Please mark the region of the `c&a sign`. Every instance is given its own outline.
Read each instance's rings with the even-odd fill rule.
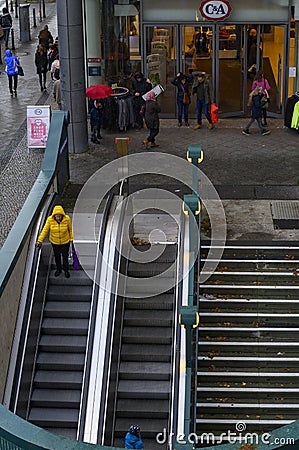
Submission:
[[[204,0],[201,4],[199,9],[202,16],[205,18],[209,20],[218,21],[226,19],[230,14],[232,9],[230,3],[226,0]]]

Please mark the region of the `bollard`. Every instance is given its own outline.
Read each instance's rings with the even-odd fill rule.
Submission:
[[[33,10],[33,27],[36,28],[37,27],[36,20],[36,11],[34,7]]]
[[[13,4],[13,0],[11,0],[10,3],[10,9],[12,13],[14,10]]]
[[[14,50],[15,50],[15,45],[14,34],[14,30],[15,29],[11,28],[11,49]]]
[[[46,0],[42,0],[43,14],[43,18],[46,18],[45,1]]]
[[[6,6],[8,12],[9,10],[9,5],[8,0],[6,0]]]
[[[39,21],[42,22],[42,5],[41,0],[39,0]]]
[[[18,0],[15,0],[15,18],[18,18]]]

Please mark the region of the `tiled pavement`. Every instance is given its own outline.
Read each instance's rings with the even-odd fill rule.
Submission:
[[[227,215],[228,237],[234,239],[244,238],[299,239],[298,230],[274,230],[269,204],[273,200],[299,200],[299,133],[283,128],[283,120],[269,119],[270,136],[261,136],[253,124],[251,136],[243,136],[241,132],[247,119],[233,119],[220,119],[214,130],[207,130],[205,120],[203,129],[195,131],[192,126],[179,128],[175,120],[161,120],[161,129],[156,141],[161,145],[157,150],[185,158],[188,144],[200,144],[204,151],[204,160],[199,168],[207,175],[218,191]],[[27,105],[39,103],[53,103],[50,93],[41,95],[34,64],[34,54],[37,43],[36,35],[46,22],[52,34],[56,36],[56,6],[52,2],[46,4],[47,17],[32,33],[32,42],[20,44],[16,30],[16,54],[20,55],[26,76],[20,80],[18,98],[11,98],[8,91],[7,80],[5,73],[0,74],[0,181],[1,185],[0,198],[0,249],[38,173],[43,153],[34,150],[27,154],[25,134],[26,128],[25,122]],[[116,158],[116,149],[113,139],[118,136],[130,138],[129,154],[144,152],[142,142],[147,134],[146,130],[141,131],[113,132],[102,130],[103,139],[99,145],[89,144],[86,153],[70,155],[71,184],[80,187],[99,168]],[[196,125],[193,118],[191,125]]]

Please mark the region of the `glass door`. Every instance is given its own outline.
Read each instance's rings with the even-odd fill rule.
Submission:
[[[218,86],[216,98],[219,108],[219,112],[223,117],[228,116],[239,116],[243,114],[246,109],[246,84],[246,78],[245,74],[246,60],[244,56],[245,47],[244,43],[245,39],[245,27],[242,25],[231,25],[227,26],[217,26],[216,33],[216,49],[218,56],[216,63],[216,85]]]
[[[175,87],[170,83],[178,71],[177,64],[177,26],[165,26],[161,25],[157,26],[153,25],[146,25],[144,32],[145,39],[144,43],[145,51],[145,76],[149,78],[154,86],[160,83],[166,91],[158,97],[161,108],[161,117],[165,115],[168,117],[175,114],[176,96]]]

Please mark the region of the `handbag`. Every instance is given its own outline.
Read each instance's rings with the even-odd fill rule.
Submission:
[[[189,105],[191,103],[191,99],[189,94],[188,92],[184,92],[183,99],[183,104]]]
[[[210,108],[210,112],[211,118],[212,123],[214,123],[218,122],[218,110],[219,110],[218,106],[214,103],[212,103]]]
[[[76,270],[80,270],[81,267],[80,264],[79,260],[78,255],[73,242],[72,243],[71,247],[72,253],[73,265],[73,269]]]
[[[21,65],[19,64],[17,64],[18,74],[20,76],[24,76],[24,71]]]

